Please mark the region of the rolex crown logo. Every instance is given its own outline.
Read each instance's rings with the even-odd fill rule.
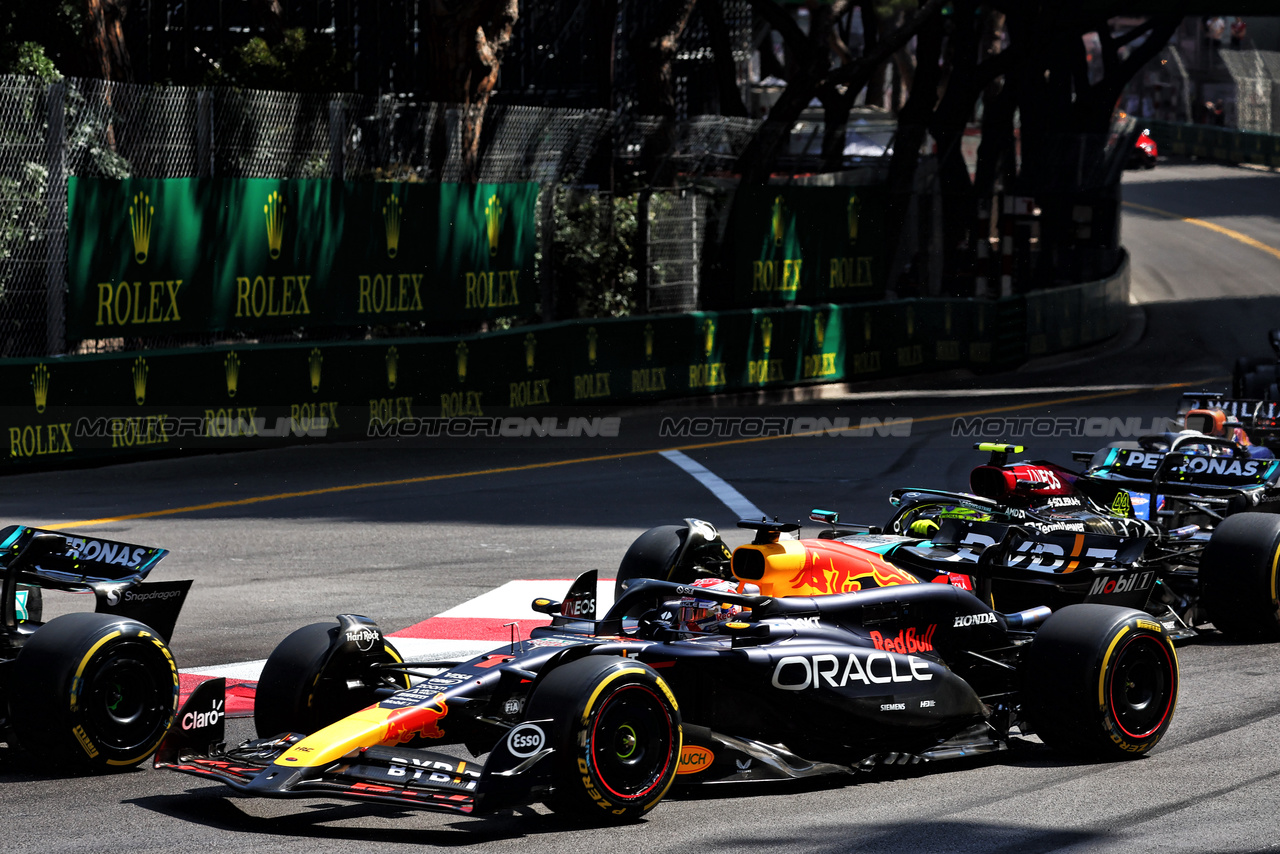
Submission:
[[[590,365],[595,365],[597,358],[597,348],[598,334],[595,327],[589,327],[587,334],[588,354],[588,361]]]
[[[386,355],[386,364],[388,388],[393,390],[396,386],[398,370],[398,352],[396,346],[390,346]]]
[[[400,236],[401,220],[401,206],[398,197],[390,194],[382,209],[388,258],[394,259],[398,253],[398,245]]]
[[[534,370],[536,346],[536,339],[533,333],[527,333],[524,343],[525,351],[526,371],[531,372]]]
[[[778,195],[775,199],[772,208],[772,214],[771,223],[773,238],[775,246],[781,246],[784,236],[784,224],[783,220],[784,210],[784,204],[782,196]]]
[[[815,339],[819,348],[824,346],[826,331],[827,316],[824,312],[820,312],[815,315],[814,322],[814,333]]]
[[[770,318],[766,317],[761,320],[761,337],[764,356],[766,360],[771,349],[773,321]]]
[[[284,197],[277,191],[273,191],[268,197],[264,209],[269,244],[270,258],[275,259],[280,257],[283,238],[286,207]]]
[[[468,351],[467,345],[460,341],[456,349],[457,359],[457,372],[459,381],[462,382],[466,380],[467,371]]]
[[[704,354],[706,358],[710,358],[714,348],[715,325],[713,320],[708,319],[703,322],[704,350]]]
[[[946,335],[950,335],[952,331],[952,304],[946,303],[944,309],[944,326]]]
[[[132,373],[133,387],[136,404],[141,405],[145,402],[146,394],[146,387],[149,370],[145,358],[139,357],[133,362]]]
[[[872,321],[870,313],[864,313],[863,317],[864,319],[864,339],[866,343],[870,343],[872,336]]]
[[[144,264],[148,258],[150,241],[152,218],[155,210],[150,204],[149,196],[143,193],[134,195],[133,203],[129,208],[129,219],[135,259],[138,264]]]
[[[850,243],[856,243],[858,237],[860,209],[861,205],[860,199],[856,195],[852,195],[849,200],[847,208],[848,232],[848,239]]]
[[[224,360],[225,377],[228,396],[232,398],[236,396],[238,385],[238,378],[240,366],[240,361],[238,355],[235,351],[231,351],[227,355]]]
[[[311,389],[313,393],[318,392],[321,380],[321,370],[323,359],[322,352],[318,348],[314,348],[310,351],[309,358],[309,373],[311,385]]]
[[[646,323],[644,330],[645,346],[645,360],[651,360],[653,355],[654,336],[655,334],[652,323]]]
[[[32,374],[32,383],[35,401],[35,408],[38,413],[43,413],[46,409],[49,386],[49,371],[43,363],[37,365]]]
[[[501,219],[503,211],[499,197],[495,193],[487,201],[485,210],[486,226],[490,255],[493,256],[497,254],[502,224]]]
[[[914,311],[909,305],[906,310],[906,333],[909,338],[914,335]]]

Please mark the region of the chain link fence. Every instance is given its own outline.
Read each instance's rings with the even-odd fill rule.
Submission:
[[[1236,88],[1235,110],[1237,129],[1267,133],[1280,133],[1280,52],[1260,50],[1223,50],[1220,54]]]
[[[66,281],[67,177],[129,178],[235,177],[456,182],[465,177],[460,108],[397,97],[144,86],[69,78],[52,84],[31,78],[0,76],[0,357],[64,353],[62,323]],[[536,273],[572,294],[561,301],[561,312],[685,311],[699,307],[699,285],[709,237],[719,240],[716,212],[725,193],[708,185],[729,172],[759,125],[759,120],[708,115],[672,123],[641,117],[623,119],[606,111],[492,104],[485,113],[477,175],[481,182],[536,182],[543,187],[538,213],[544,260]],[[603,152],[624,170],[639,164],[646,145],[657,145],[678,189],[647,194],[646,231],[639,227],[638,197],[616,198],[581,181],[593,159]],[[628,267],[585,297],[572,269],[556,271],[556,260],[579,251],[565,242],[577,239],[624,241],[611,257],[625,258]],[[112,339],[78,342],[76,353],[211,344],[222,337],[189,335],[141,340]],[[558,234],[556,205],[571,197],[581,210],[583,195],[598,197],[591,205],[601,221],[590,230],[574,223],[572,233]],[[382,335],[380,329],[328,330],[306,332],[315,337]],[[293,334],[257,335],[255,341],[293,339]],[[637,254],[629,244],[644,230]],[[554,191],[574,187],[572,197]]]

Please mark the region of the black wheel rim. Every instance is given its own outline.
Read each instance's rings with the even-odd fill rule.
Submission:
[[[672,715],[657,693],[647,685],[626,685],[607,698],[593,721],[590,733],[590,754],[595,776],[612,797],[625,801],[635,801],[649,796],[663,782],[671,765],[676,735]]]
[[[150,746],[167,728],[172,713],[173,688],[168,666],[162,674],[158,665],[149,661],[146,653],[150,651],[139,642],[128,642],[115,645],[94,661],[84,675],[84,692],[79,701],[84,710],[87,728],[98,746],[125,753]]]
[[[1109,696],[1111,708],[1120,729],[1131,739],[1138,740],[1148,738],[1159,730],[1167,719],[1174,699],[1175,665],[1166,643],[1151,635],[1140,635],[1127,641],[1119,651],[1111,671]]]

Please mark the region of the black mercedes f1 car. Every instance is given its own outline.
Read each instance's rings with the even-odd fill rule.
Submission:
[[[885,532],[921,538],[892,552],[895,562],[925,577],[938,578],[950,573],[972,577],[982,596],[1011,610],[1040,605],[1056,608],[1080,602],[1103,602],[1142,609],[1160,621],[1175,639],[1194,636],[1210,623],[1221,633],[1240,640],[1280,640],[1280,515],[1240,511],[1223,518],[1211,532],[1193,523],[1175,527],[1135,512],[1135,494],[1124,488],[1131,480],[1104,477],[1106,464],[1085,475],[1046,460],[1007,463],[1007,454],[1023,452],[1022,446],[981,443],[975,447],[991,452],[991,460],[970,473],[971,494],[928,489],[897,489],[890,496],[896,510],[884,528]],[[1198,464],[1242,465],[1245,461],[1170,451],[1161,453],[1156,468],[1170,473],[1195,471],[1195,494],[1202,494],[1213,475],[1199,470]],[[1258,479],[1264,484],[1272,468],[1259,468]],[[1132,461],[1129,449],[1112,449]],[[1156,453],[1140,449],[1132,455]],[[1275,460],[1258,465],[1280,466]]]
[[[840,591],[785,597],[631,576],[607,613],[596,614],[597,573],[580,576],[563,601],[535,600],[535,610],[553,617],[551,624],[466,662],[407,662],[371,620],[350,615],[297,630],[272,652],[261,675],[254,714],[258,738],[233,746],[224,744],[223,685],[216,679],[196,688],[156,756],[156,766],[222,782],[241,793],[266,797],[331,797],[474,814],[534,801],[591,822],[633,821],[656,805],[673,784],[763,781],[845,774],[882,763],[917,763],[1004,749],[1018,734],[1036,733],[1044,742],[1074,754],[1103,759],[1138,757],[1154,747],[1171,723],[1180,680],[1174,648],[1160,623],[1133,609],[1095,605],[1004,614],[955,586],[924,583],[887,563],[873,547],[827,540],[801,552],[782,527],[758,522],[755,544],[739,548],[732,563],[758,589],[802,573],[829,581],[842,572]],[[698,530],[699,546],[715,542],[715,531]]]
[[[3,574],[0,621],[0,735],[10,747],[17,747],[47,763],[64,768],[115,769],[133,767],[152,755],[174,718],[179,694],[178,671],[167,645],[191,581],[148,582],[144,580],[168,551],[98,538],[53,532],[26,526],[10,526],[0,530],[0,570]],[[45,590],[94,593],[96,611],[68,613],[42,622]]]

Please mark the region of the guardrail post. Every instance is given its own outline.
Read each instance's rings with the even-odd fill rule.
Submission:
[[[46,98],[48,131],[46,146],[46,157],[48,165],[46,232],[46,351],[48,355],[60,355],[65,347],[65,309],[67,229],[67,195],[65,114],[66,84],[59,82],[48,85]]]

